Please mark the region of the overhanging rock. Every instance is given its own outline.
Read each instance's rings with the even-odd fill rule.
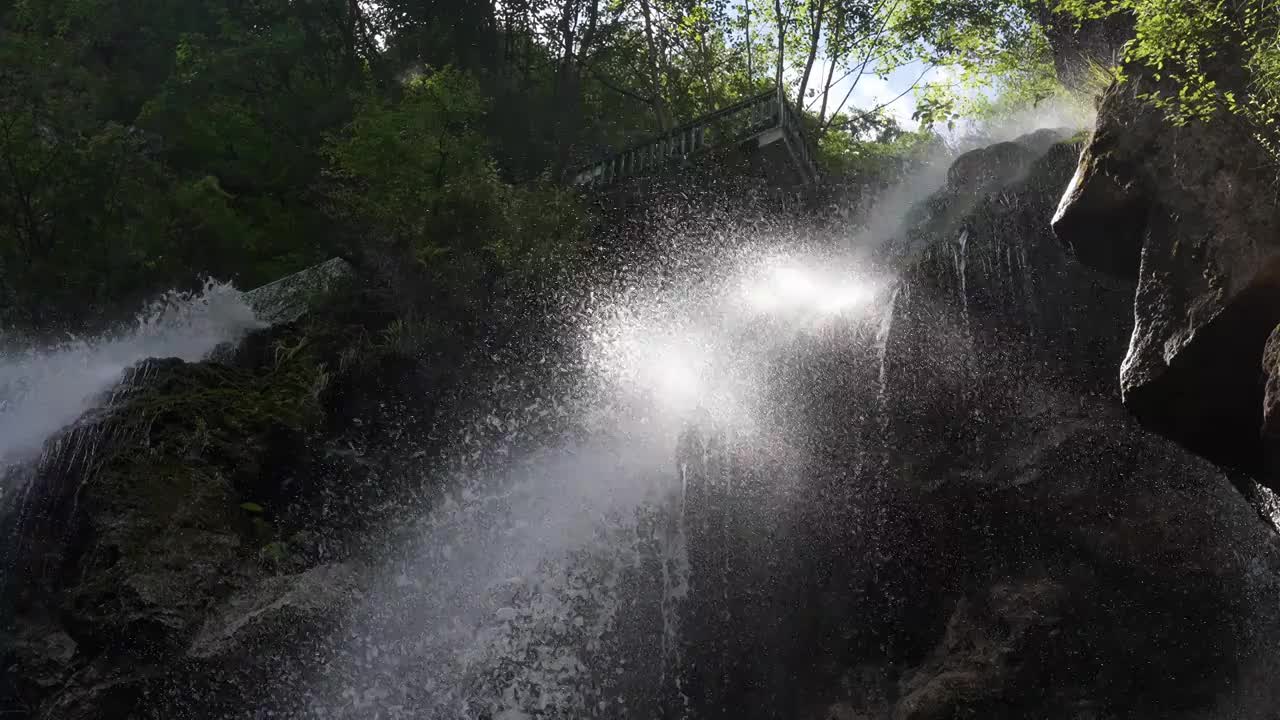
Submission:
[[[354,267],[344,259],[337,257],[244,293],[244,300],[254,311],[259,320],[272,325],[291,322],[301,317],[310,311],[318,300],[325,296],[343,282],[354,279],[357,273]]]
[[[1259,152],[1250,128],[1229,116],[1178,128],[1141,98],[1152,86],[1140,78],[1111,89],[1103,99],[1096,128],[1053,222],[1054,231],[1080,262],[1107,273],[1137,279],[1133,335],[1119,376],[1124,403],[1144,424],[1221,465],[1257,474],[1262,472],[1263,379],[1260,362],[1267,336],[1280,320],[1280,211],[1269,177],[1259,173]]]

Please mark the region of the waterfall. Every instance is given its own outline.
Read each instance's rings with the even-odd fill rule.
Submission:
[[[383,718],[685,717],[694,701],[690,681],[706,664],[688,654],[695,635],[712,631],[699,604],[710,601],[741,623],[741,587],[727,587],[731,577],[748,569],[759,574],[775,558],[763,539],[783,531],[784,509],[753,501],[749,512],[738,514],[727,508],[733,494],[784,495],[779,489],[752,486],[793,481],[784,474],[741,476],[732,456],[747,449],[791,469],[797,460],[771,448],[805,424],[794,416],[804,405],[792,398],[794,358],[835,324],[872,325],[884,280],[830,258],[787,248],[739,253],[678,277],[634,278],[612,297],[604,293],[581,316],[578,332],[589,371],[564,383],[545,383],[539,403],[572,418],[577,430],[498,471],[487,468],[462,476],[416,527],[414,541],[385,569],[376,587],[349,619],[349,629],[302,698],[298,718]],[[730,533],[757,536],[758,556],[700,555],[712,535],[727,549]],[[693,597],[708,583],[719,588],[712,595]],[[725,648],[734,645],[716,622]]]
[[[876,333],[874,343],[877,357],[878,403],[878,408],[882,410],[887,407],[888,399],[888,349],[898,294],[902,289],[900,285],[894,285],[889,298],[881,311],[881,317],[876,329]]]
[[[968,229],[963,229],[957,238],[955,250],[956,268],[959,291],[959,299],[966,335],[971,335],[967,275],[968,245],[969,233]]]
[[[237,341],[248,331],[260,325],[238,291],[228,284],[209,282],[198,292],[169,292],[145,307],[126,328],[94,338],[75,338],[47,347],[0,352],[0,478],[5,469],[37,458],[48,439],[105,399],[104,394],[120,381],[125,370],[145,359],[174,357],[189,361],[202,360],[222,344]],[[0,497],[13,490],[0,483]]]
[[[661,594],[662,634],[661,676],[659,680],[659,693],[673,698],[678,702],[681,713],[688,711],[689,699],[683,690],[682,675],[684,662],[680,641],[680,607],[688,596],[689,561],[685,518],[688,487],[688,464],[681,463],[678,471],[679,487],[669,510],[670,519],[662,556],[662,590]]]

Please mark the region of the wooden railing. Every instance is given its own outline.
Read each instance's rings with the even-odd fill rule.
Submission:
[[[709,114],[597,161],[578,170],[573,176],[574,185],[596,187],[608,185],[625,178],[653,172],[709,149],[730,146],[759,138],[762,145],[780,140],[786,143],[792,160],[803,183],[817,182],[818,176],[812,153],[804,137],[800,116],[779,91],[772,90]]]
[[[802,117],[795,107],[780,94],[779,103],[783,109],[781,124],[785,141],[791,154],[797,171],[802,176],[804,184],[817,183],[820,179],[813,151],[804,132]]]

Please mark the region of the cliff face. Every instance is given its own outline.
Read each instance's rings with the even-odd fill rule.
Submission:
[[[771,624],[756,621],[736,584],[692,612],[708,637],[735,636],[735,658],[785,657],[786,679],[736,660],[733,672],[750,676],[701,705],[705,717],[946,719],[951,718],[1266,718],[1274,713],[1274,647],[1280,636],[1280,544],[1274,528],[1214,464],[1142,426],[1122,405],[1117,376],[1134,324],[1134,281],[1096,271],[1071,256],[1050,230],[1049,219],[1075,168],[1083,143],[1043,133],[968,154],[954,164],[945,187],[915,210],[918,220],[898,243],[907,256],[888,312],[870,337],[817,349],[807,360],[810,459],[789,549],[777,563],[789,567],[763,586]],[[746,578],[759,561],[730,552],[692,552],[694,579],[720,573]],[[731,529],[745,522],[726,515],[711,522]],[[696,667],[694,688],[709,684]]]
[[[1280,211],[1262,150],[1243,121],[1226,115],[1178,127],[1139,97],[1157,85],[1140,74],[1134,79],[1110,89],[1103,98],[1095,131],[1081,157],[1078,170],[1054,218],[1054,229],[1081,262],[1136,283],[1135,326],[1120,377],[1124,403],[1148,426],[1220,464],[1251,474],[1276,487],[1272,430],[1264,430],[1264,345],[1280,318]]]
[[[1065,253],[1047,226],[1059,191],[1069,180],[1081,146],[1062,142],[1028,165],[1023,176],[986,190],[970,211],[947,224],[926,226],[926,250],[902,279],[887,347],[885,463],[896,470],[890,506],[928,518],[928,555],[913,556],[910,542],[889,565],[926,564],[956,600],[933,609],[933,628],[950,613],[932,648],[902,678],[894,718],[993,717],[1266,717],[1268,683],[1255,674],[1278,630],[1275,608],[1280,551],[1273,528],[1264,523],[1218,467],[1139,426],[1121,407],[1116,379],[1134,321],[1132,284],[1095,271]],[[1144,315],[1140,289],[1135,344],[1152,317]]]

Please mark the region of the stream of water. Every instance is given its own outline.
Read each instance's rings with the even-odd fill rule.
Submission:
[[[877,313],[889,291],[887,279],[868,274],[848,259],[791,247],[755,248],[707,264],[717,271],[657,279],[635,278],[620,293],[588,307],[578,326],[588,372],[558,394],[553,385],[533,403],[570,417],[583,432],[548,445],[499,474],[465,478],[418,523],[417,540],[370,590],[297,716],[311,718],[395,718],[682,717],[691,702],[690,678],[699,675],[685,649],[706,628],[690,627],[691,586],[701,593],[718,592],[699,575],[728,573],[728,556],[708,557],[702,549],[719,543],[706,533],[744,533],[717,541],[757,551],[761,566],[776,560],[795,515],[786,505],[803,468],[802,428],[788,387],[803,372],[794,361],[819,342],[847,341],[851,332],[871,343],[884,320]],[[725,505],[753,495],[758,498],[731,529],[723,523]],[[735,458],[751,454],[751,473],[735,469]]]

